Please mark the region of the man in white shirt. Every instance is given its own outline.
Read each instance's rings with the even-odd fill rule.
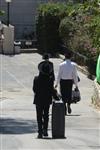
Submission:
[[[60,90],[63,102],[64,102],[65,106],[65,116],[67,112],[66,111],[66,102],[67,104],[68,112],[70,115],[71,111],[71,106],[70,108],[71,103],[72,93],[72,87],[74,82],[75,85],[77,89],[78,87],[78,76],[76,66],[74,62],[71,62],[72,53],[69,51],[68,50],[66,54],[65,55],[65,61],[60,64],[59,69],[57,80],[55,87],[57,87],[60,82]]]

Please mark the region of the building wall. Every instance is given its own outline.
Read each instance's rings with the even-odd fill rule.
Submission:
[[[15,27],[15,39],[23,39],[23,38],[27,39],[28,37],[33,38],[32,34],[35,38],[35,27],[37,12],[38,5],[41,3],[45,3],[49,1],[53,1],[56,2],[58,1],[63,2],[68,0],[12,0],[11,4],[10,2],[10,7],[9,11],[10,15],[10,24],[14,25]],[[5,15],[1,17],[0,15],[0,20],[3,21],[6,25],[7,21],[7,2],[6,4],[5,0],[0,0],[0,9],[5,11],[6,13]],[[33,33],[34,31],[34,35]]]

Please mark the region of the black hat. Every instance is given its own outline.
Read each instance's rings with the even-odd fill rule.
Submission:
[[[50,64],[47,60],[47,62],[45,61],[43,62],[41,62],[38,66],[39,71],[44,74],[49,74],[53,72],[53,69],[51,63]]]
[[[50,65],[48,64],[44,64],[43,63],[42,70],[44,73],[49,74],[50,72]]]

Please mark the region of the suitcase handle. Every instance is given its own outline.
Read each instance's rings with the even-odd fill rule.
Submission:
[[[53,100],[53,103],[63,103],[62,99],[58,100],[60,101],[56,100]]]

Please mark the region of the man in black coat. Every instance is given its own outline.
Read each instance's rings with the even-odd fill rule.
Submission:
[[[55,92],[53,85],[54,85],[54,73],[52,69],[51,69],[52,71],[51,72],[48,64],[50,64],[54,65],[50,62],[50,63],[48,61],[44,61],[38,66],[39,70],[39,75],[34,78],[33,85],[33,90],[35,95],[34,96],[34,103],[36,106],[37,121],[38,125],[38,138],[42,138],[42,136],[48,136],[48,131],[47,133],[48,126],[49,116],[49,112],[50,104],[52,104],[52,95],[55,99],[59,99],[56,94],[56,90]]]

